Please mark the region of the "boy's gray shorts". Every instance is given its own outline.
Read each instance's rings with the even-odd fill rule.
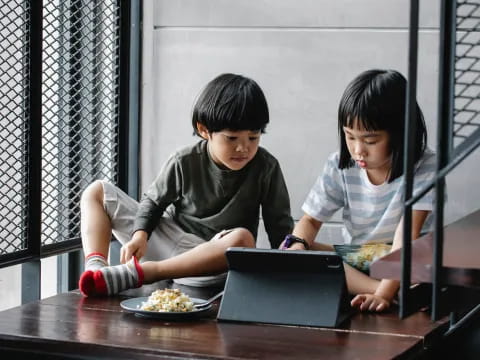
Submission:
[[[206,240],[195,235],[184,231],[171,219],[167,217],[163,217],[150,236],[146,253],[140,261],[157,261],[166,259],[182,253],[195,247],[206,241]],[[104,196],[104,207],[111,220],[113,236],[121,243],[126,244],[130,239],[135,217],[139,206],[139,203],[113,184],[106,181],[102,181]],[[174,282],[184,285],[197,286],[207,286],[220,285],[225,281],[226,273],[220,275],[191,277],[178,279],[174,279]]]

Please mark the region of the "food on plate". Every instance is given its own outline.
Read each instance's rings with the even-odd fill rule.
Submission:
[[[184,294],[178,289],[167,289],[160,290],[160,289],[154,291],[148,298],[146,302],[142,302],[140,309],[145,311],[168,312],[188,312],[194,310],[194,304],[188,295]]]
[[[371,263],[381,257],[387,254],[391,251],[391,245],[382,243],[365,243],[367,244],[357,245],[348,244],[342,245],[334,245],[335,250],[343,259],[343,261],[360,270],[368,274]]]

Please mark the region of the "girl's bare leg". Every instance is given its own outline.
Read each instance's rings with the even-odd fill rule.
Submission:
[[[322,251],[334,251],[334,247],[332,245],[320,243],[315,242],[315,243],[312,244],[311,250]]]
[[[360,294],[374,294],[380,282],[380,281],[370,277],[364,273],[349,265],[344,262],[344,267],[345,271],[347,286],[349,293],[353,295]]]
[[[347,286],[349,293],[354,295],[359,294],[363,294],[368,293],[373,294],[376,290],[380,282],[380,281],[372,278],[351,266],[345,263],[344,264],[345,274]],[[311,250],[326,251],[334,251],[334,247],[332,245],[319,243],[314,243]]]

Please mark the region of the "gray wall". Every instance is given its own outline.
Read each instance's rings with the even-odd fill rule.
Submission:
[[[271,120],[261,144],[271,151],[281,163],[289,189],[294,217],[298,219],[302,214],[301,205],[309,189],[322,169],[328,154],[337,149],[336,114],[339,99],[348,82],[360,72],[369,68],[393,68],[407,74],[409,0],[263,0],[175,0],[146,0],[144,18],[141,155],[141,184],[142,190],[151,182],[165,160],[176,148],[194,142],[190,120],[192,107],[196,97],[206,83],[221,72],[241,73],[256,80],[264,90],[270,107]],[[434,150],[436,145],[437,84],[438,80],[439,0],[421,1],[419,53],[418,100],[426,118],[430,136],[429,143]],[[478,185],[478,171],[473,166],[479,158],[478,151],[452,175],[448,177],[449,201],[446,208],[446,221],[450,222],[478,208],[480,203],[480,195],[473,195],[469,189]],[[320,233],[321,241],[334,241],[340,217],[336,216]]]

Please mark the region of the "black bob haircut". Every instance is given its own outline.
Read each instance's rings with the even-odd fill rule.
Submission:
[[[390,140],[389,144],[392,155],[392,167],[388,181],[389,183],[403,174],[404,145],[406,100],[407,80],[399,72],[392,70],[381,70],[376,69],[363,72],[349,83],[340,101],[338,112],[338,129],[340,140],[340,153],[338,165],[340,169],[348,168],[355,165],[347,148],[343,127],[353,128],[357,126],[368,131],[385,131],[389,134]],[[423,115],[420,108],[416,102],[416,118],[414,119],[416,131],[414,137],[414,160],[415,164],[423,156],[427,142],[427,133]]]
[[[267,102],[263,92],[257,83],[252,79],[236,74],[226,73],[218,76],[208,83],[201,93],[194,106],[192,118],[192,125],[194,130],[194,134],[198,135],[197,123],[204,125],[209,132],[218,132],[224,130],[238,131],[243,130],[260,131],[265,134],[265,129],[269,121],[269,114]]]

